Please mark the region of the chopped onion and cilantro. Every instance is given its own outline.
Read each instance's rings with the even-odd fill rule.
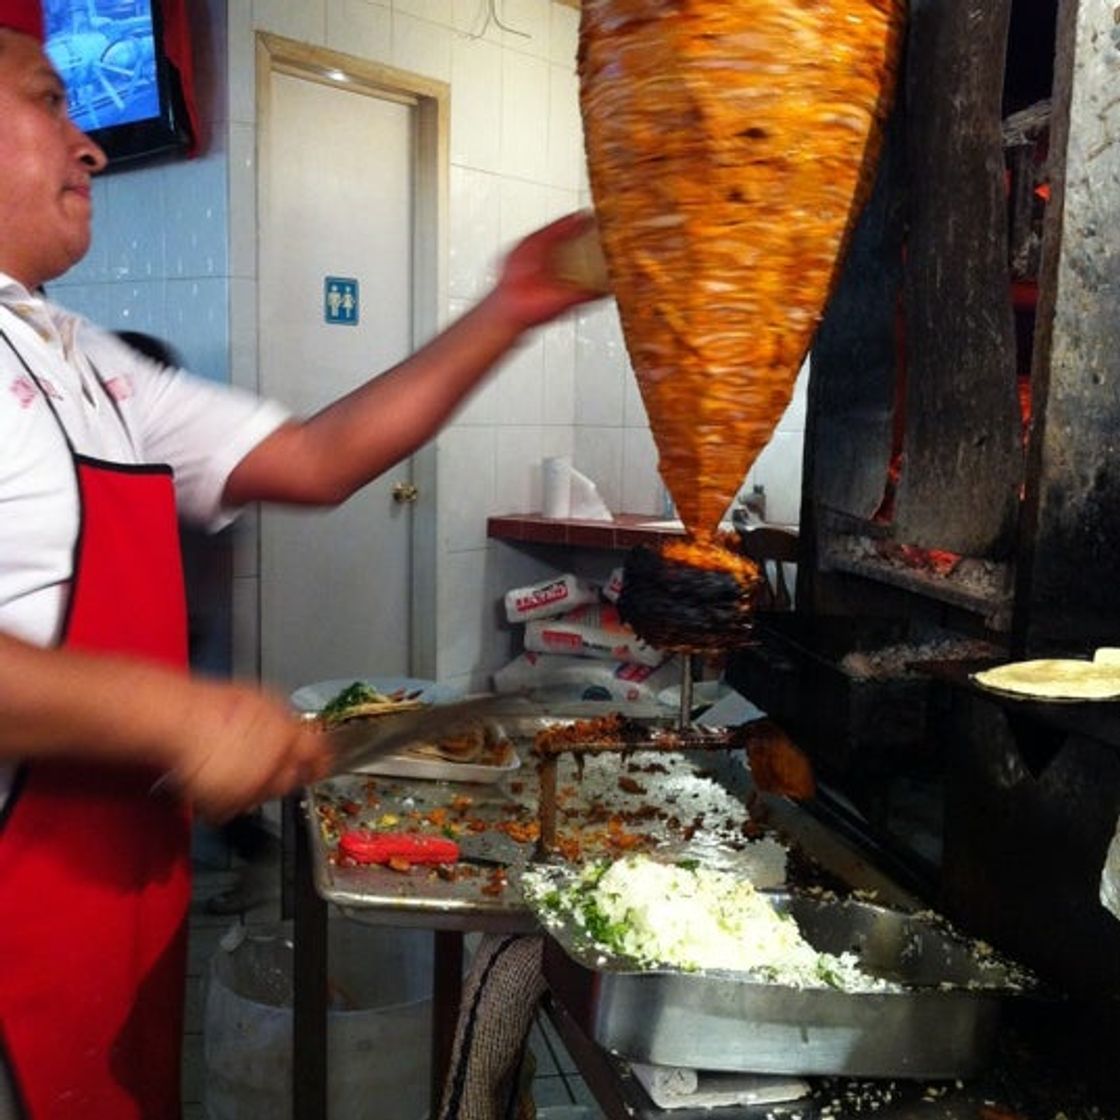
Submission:
[[[860,971],[855,955],[818,952],[805,940],[792,916],[781,913],[750,882],[727,872],[700,867],[693,863],[663,863],[646,856],[629,856],[615,862],[589,864],[574,882],[558,886],[546,869],[528,874],[522,885],[543,912],[545,920],[575,926],[600,953],[630,961],[640,968],[672,966],[686,971],[712,970],[749,973],[755,980],[801,987],[828,987],[848,991],[897,990],[897,985]]]

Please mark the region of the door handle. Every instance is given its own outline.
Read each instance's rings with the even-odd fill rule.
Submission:
[[[411,504],[417,502],[419,495],[419,490],[417,486],[410,482],[397,482],[393,484],[391,493],[394,501],[399,504]]]

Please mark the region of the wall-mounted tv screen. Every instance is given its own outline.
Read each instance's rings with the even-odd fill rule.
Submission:
[[[66,85],[70,113],[75,123],[104,149],[110,164],[185,148],[192,142],[189,120],[185,107],[181,75],[169,60],[165,49],[159,0],[44,0],[47,54]]]

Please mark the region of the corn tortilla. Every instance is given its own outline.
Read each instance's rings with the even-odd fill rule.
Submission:
[[[974,674],[974,680],[983,687],[1041,699],[1102,700],[1120,697],[1120,664],[1098,661],[1071,659],[1038,659],[1010,663]]]

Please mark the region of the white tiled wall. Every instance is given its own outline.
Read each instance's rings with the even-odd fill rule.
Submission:
[[[779,524],[798,524],[800,511],[802,472],[802,456],[809,371],[809,363],[807,359],[796,382],[793,397],[771,441],[762,452],[748,473],[744,490],[749,491],[756,485],[764,487],[767,520]]]
[[[143,331],[166,339],[194,371],[222,382],[229,379],[229,288],[225,152],[217,151],[195,160],[115,172],[94,183],[95,250],[64,277],[50,285],[50,296],[110,328]]]
[[[51,293],[110,325],[145,330],[169,338],[196,370],[219,380],[256,385],[255,29],[351,53],[449,83],[451,91],[447,318],[463,312],[493,283],[504,245],[552,218],[588,203],[575,70],[578,12],[549,0],[209,0],[191,7],[208,141],[202,158],[114,174],[95,185],[95,251]],[[439,676],[479,686],[509,654],[510,637],[497,622],[496,601],[503,591],[547,573],[541,560],[485,539],[485,518],[493,512],[529,512],[540,507],[540,460],[546,455],[569,454],[615,511],[662,513],[655,451],[629,366],[614,304],[604,304],[541,331],[508,359],[437,440],[436,454],[439,495],[435,572]],[[772,519],[796,521],[804,407],[804,384],[776,436],[748,479],[765,486]],[[249,522],[235,575],[235,642],[241,668],[255,666],[253,532]]]
[[[494,282],[504,246],[549,220],[580,206],[586,199],[574,66],[578,13],[548,0],[507,0],[492,7],[484,0],[333,0],[297,4],[296,0],[229,1],[230,100],[229,159],[231,254],[236,281],[231,291],[234,377],[241,382],[251,368],[252,337],[239,326],[255,301],[253,260],[240,232],[254,225],[252,139],[255,114],[252,84],[244,77],[253,67],[253,31],[261,29],[354,54],[449,83],[451,90],[447,318],[464,312]],[[573,454],[577,361],[576,320],[572,319],[539,332],[505,360],[487,385],[467,404],[435,443],[438,504],[435,568],[438,676],[482,685],[490,669],[508,657],[510,636],[496,624],[495,599],[511,583],[543,574],[541,564],[486,540],[485,523],[488,513],[532,510],[540,505],[539,462],[545,454]],[[240,568],[245,583],[256,577]]]
[[[229,380],[229,217],[227,183],[225,0],[205,0],[189,6],[194,44],[197,91],[204,136],[203,154],[194,160],[177,159],[113,171],[94,182],[94,239],[90,254],[50,288],[51,296],[110,328],[145,331],[167,339],[195,371],[219,381]]]

